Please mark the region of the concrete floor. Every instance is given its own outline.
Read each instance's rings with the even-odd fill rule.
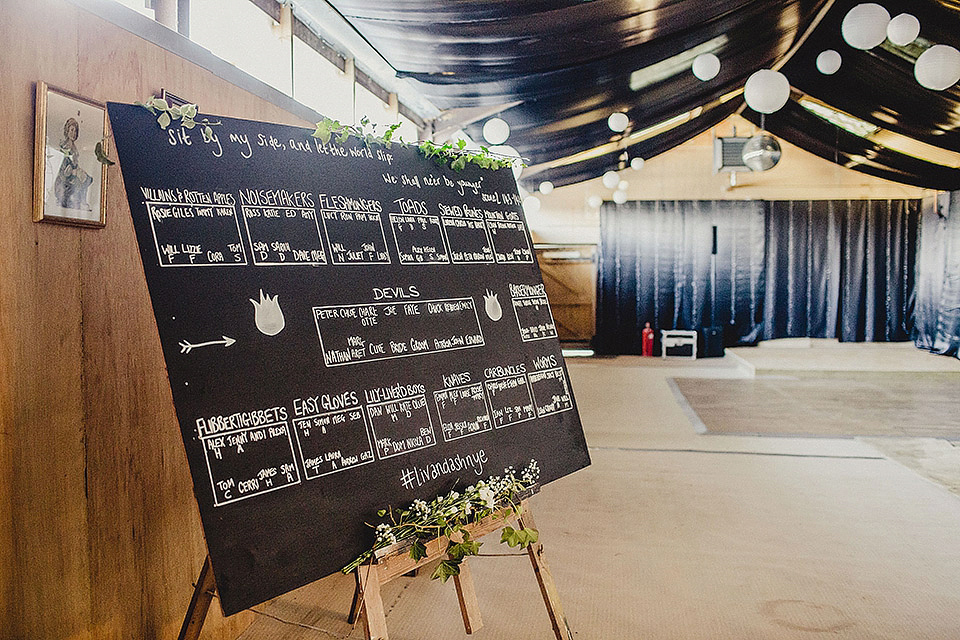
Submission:
[[[930,438],[776,437],[698,434],[669,380],[676,377],[733,378],[787,371],[884,371],[909,376],[911,371],[936,371],[956,375],[960,391],[960,361],[922,353],[908,345],[841,345],[818,342],[733,350],[724,359],[698,360],[627,357],[571,360],[568,364],[593,460],[591,467],[547,486],[533,501],[538,526],[575,639],[804,639],[823,637],[870,639],[960,639],[960,483],[960,456],[949,441]],[[528,562],[523,558],[476,558],[472,564],[485,627],[474,635],[479,639],[547,639],[552,633]],[[302,627],[260,615],[241,640],[287,640],[337,637],[363,638],[362,628],[352,629],[344,620],[352,592],[352,579],[337,574],[257,608]],[[383,590],[388,624],[393,640],[465,638],[453,587],[423,577],[394,581]],[[483,551],[500,551],[492,535]]]

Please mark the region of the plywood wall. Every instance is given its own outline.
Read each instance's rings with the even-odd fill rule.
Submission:
[[[163,87],[200,104],[207,112],[296,124],[309,124],[183,60],[63,0],[38,0],[32,3],[0,2],[0,40],[3,51],[0,96],[3,152],[0,156],[0,568],[0,638],[117,640],[176,637],[205,550],[152,312],[118,167],[109,168],[107,227],[95,230],[32,222],[34,86],[40,80],[101,102],[141,100]],[[250,613],[223,620],[214,609],[203,632],[206,639],[233,638],[250,622]]]

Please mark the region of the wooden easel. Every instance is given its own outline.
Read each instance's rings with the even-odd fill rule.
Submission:
[[[381,586],[445,556],[449,541],[448,537],[437,537],[425,543],[427,556],[416,562],[409,555],[410,542],[401,543],[379,550],[369,562],[355,569],[356,587],[348,619],[352,625],[362,615],[366,640],[388,640],[384,607],[381,595]],[[573,636],[563,613],[555,583],[544,558],[542,546],[539,541],[528,547],[527,551],[557,640],[573,640]],[[198,640],[208,609],[217,590],[209,556],[207,556],[202,567],[177,640]],[[469,565],[465,559],[460,565],[460,574],[453,577],[466,633],[471,634],[480,629],[483,625]],[[494,532],[515,519],[520,529],[536,528],[527,498],[520,502],[520,515],[516,516],[511,508],[506,508],[464,528],[472,539]]]
[[[200,572],[191,601],[188,608],[177,640],[194,640],[198,639],[210,605],[216,591],[216,587],[209,554],[205,560]]]
[[[449,541],[447,537],[438,537],[425,543],[427,556],[417,562],[409,556],[410,543],[402,543],[379,550],[370,562],[360,566],[355,572],[356,586],[348,622],[354,623],[362,613],[366,640],[388,640],[384,608],[380,590],[381,586],[445,556]],[[557,640],[573,640],[573,636],[563,613],[555,583],[544,558],[542,545],[539,541],[529,546],[527,551]],[[453,577],[466,633],[472,634],[483,626],[469,564],[465,559],[460,565],[460,574]],[[501,528],[515,519],[520,529],[535,528],[532,514],[527,499],[520,500],[520,515],[516,516],[510,507],[464,528],[473,540]]]

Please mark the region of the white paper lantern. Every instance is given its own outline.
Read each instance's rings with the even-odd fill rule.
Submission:
[[[525,214],[530,215],[536,214],[541,209],[541,202],[539,198],[531,195],[524,199],[522,203],[523,210]]]
[[[595,194],[590,196],[587,200],[589,206],[593,208],[599,208],[603,202],[603,198],[600,196]]]
[[[863,50],[867,50],[877,46],[885,40],[887,35],[887,28],[890,21],[890,16],[886,9],[877,3],[864,3],[853,7],[845,16],[841,25],[842,38],[852,47]]]
[[[610,189],[616,188],[620,180],[618,175],[616,171],[609,170],[603,175],[602,182],[604,186]]]
[[[485,140],[492,145],[501,145],[508,139],[510,132],[510,128],[507,122],[497,116],[487,121],[483,126],[482,133]]]
[[[613,201],[617,204],[624,204],[627,200],[627,192],[622,190],[618,190],[613,193]]]
[[[708,81],[716,77],[720,71],[721,65],[719,58],[715,55],[711,53],[707,53],[697,56],[694,60],[692,66],[692,72],[700,81]]]
[[[911,43],[919,36],[920,30],[920,25],[919,21],[915,16],[905,13],[901,13],[892,19],[887,26],[887,37],[892,43],[900,46],[904,46]]]
[[[922,53],[918,58],[915,64],[914,73],[917,80],[922,86],[934,90],[943,90],[949,88],[960,80],[960,51],[948,45],[939,44],[931,47]]]
[[[515,178],[519,178],[520,175],[523,169],[523,162],[518,151],[510,145],[497,145],[489,148],[490,153],[501,156],[503,156],[507,159],[511,160],[513,173]]]
[[[546,195],[550,193],[554,190],[554,186],[552,182],[548,181],[544,181],[539,184],[538,190],[543,194]]]
[[[823,74],[827,75],[831,75],[837,72],[841,66],[842,62],[842,56],[836,51],[831,49],[821,52],[818,56],[816,62],[817,69]]]
[[[631,168],[634,170],[639,170],[643,167],[645,163],[644,159],[638,156],[633,158],[630,163]]]
[[[629,118],[625,113],[619,112],[613,112],[608,118],[608,127],[615,132],[623,132],[629,124]]]
[[[789,81],[782,73],[767,69],[755,71],[748,79],[744,88],[744,97],[748,106],[759,113],[771,114],[777,111],[783,107],[789,99],[790,91]]]

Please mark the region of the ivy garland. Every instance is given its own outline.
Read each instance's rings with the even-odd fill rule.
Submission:
[[[213,137],[212,126],[217,126],[222,123],[218,121],[211,121],[205,117],[197,122],[198,108],[196,104],[170,105],[163,99],[155,96],[142,103],[137,101],[135,105],[143,107],[157,116],[157,122],[161,128],[165,130],[176,120],[180,120],[182,128],[193,129],[198,125],[202,125],[201,132],[204,142],[210,142]]]
[[[418,150],[424,157],[433,159],[440,166],[448,165],[455,171],[461,171],[470,163],[485,169],[495,170],[514,166],[515,159],[494,154],[487,148],[481,146],[478,151],[467,151],[465,140],[461,139],[454,143],[448,141],[440,146],[429,140],[418,143]],[[329,144],[334,138],[338,144],[344,144],[351,136],[357,138],[367,148],[377,144],[388,148],[394,143],[394,135],[400,123],[390,125],[381,136],[376,135],[376,126],[366,117],[362,118],[359,126],[344,124],[336,120],[326,117],[315,124],[315,129],[311,136],[317,138],[324,144]],[[143,107],[156,116],[160,127],[165,130],[175,121],[179,120],[183,128],[192,129],[199,125],[205,143],[210,142],[213,136],[212,127],[220,125],[220,121],[210,121],[207,117],[197,120],[198,108],[197,104],[170,105],[162,98],[153,96],[144,102],[135,102],[137,106]],[[405,144],[401,137],[396,138],[401,144]]]
[[[461,138],[456,143],[448,142],[438,145],[429,140],[418,143],[418,150],[425,158],[432,158],[441,166],[448,164],[454,171],[462,171],[468,163],[487,169],[494,170],[513,166],[514,160],[495,155],[486,147],[481,147],[479,151],[472,152],[466,150],[466,142]],[[399,123],[389,126],[383,136],[375,135],[376,125],[371,125],[369,119],[365,117],[360,120],[360,126],[346,125],[326,117],[316,124],[316,129],[312,136],[318,138],[324,144],[328,144],[335,134],[338,145],[344,143],[351,136],[358,138],[367,147],[378,144],[389,148],[394,140],[394,134],[399,127]],[[405,144],[402,138],[397,137],[400,143]]]
[[[408,508],[400,510],[386,509],[377,512],[381,518],[388,517],[390,521],[369,526],[377,531],[374,545],[342,569],[342,573],[350,573],[372,557],[380,549],[407,542],[411,543],[409,555],[415,562],[427,556],[425,541],[441,536],[448,537],[447,557],[440,562],[431,577],[443,581],[460,573],[460,565],[467,556],[478,555],[482,543],[472,539],[465,527],[509,507],[513,515],[521,515],[520,505],[515,502],[515,496],[530,488],[538,482],[540,470],[537,461],[532,458],[518,479],[513,467],[508,467],[502,476],[493,476],[464,489],[462,494],[454,490],[429,502],[417,498]],[[502,530],[500,542],[516,548],[525,549],[538,540],[538,531],[532,528],[516,529],[506,525]]]

